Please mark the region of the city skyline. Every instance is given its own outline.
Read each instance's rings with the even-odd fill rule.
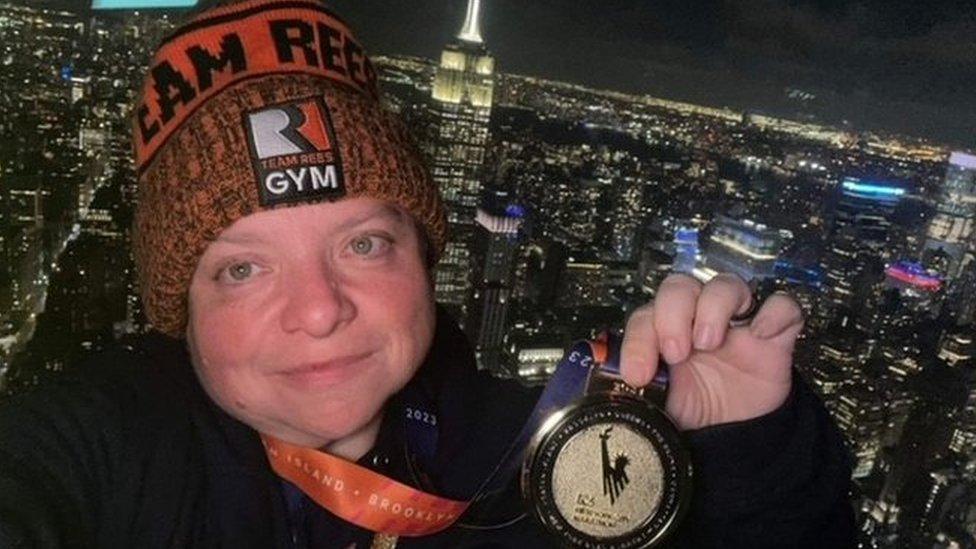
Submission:
[[[525,75],[507,51],[515,37],[498,26],[502,1],[428,3],[414,14],[432,18],[415,35],[438,45],[435,53],[369,51],[388,106],[403,118],[423,152],[447,207],[452,239],[433,274],[441,298],[473,343],[479,369],[532,386],[544,383],[569,343],[604,327],[620,328],[630,311],[654,298],[657,286],[673,271],[706,279],[720,271],[734,271],[764,292],[783,290],[794,295],[806,314],[807,326],[796,348],[795,367],[840,426],[855,460],[851,500],[857,512],[861,547],[976,547],[976,263],[976,156],[971,148],[794,117],[599,87],[575,80]],[[9,395],[78,371],[78,360],[150,329],[142,310],[130,252],[132,211],[138,196],[131,154],[129,111],[155,45],[177,22],[154,13],[57,14],[0,1],[0,239],[0,393]],[[214,79],[232,76],[224,67],[213,66]],[[386,18],[405,7],[394,2]],[[371,47],[374,35],[356,36]],[[298,60],[312,63],[314,49]]]
[[[493,53],[499,60],[499,71],[571,82],[602,89],[824,124],[851,131],[884,132],[926,139],[957,148],[976,148],[971,128],[976,127],[976,98],[966,84],[976,80],[976,57],[969,53],[976,44],[976,8],[962,0],[943,0],[921,4],[909,0],[845,2],[838,0],[800,0],[795,2],[711,0],[695,7],[673,0],[653,5],[620,1],[609,6],[576,4],[568,0],[553,0],[528,4],[506,0],[487,0],[492,7],[480,22],[498,41]],[[457,29],[447,22],[464,19],[465,2],[458,0],[432,0],[424,2],[334,0],[327,3],[356,28],[371,55],[409,54],[436,60],[441,45],[455,36]],[[78,10],[75,0],[36,0],[39,6]],[[528,33],[519,31],[527,20],[541,23],[542,29]],[[154,10],[150,12],[180,17],[186,10]],[[199,0],[199,9],[218,0]],[[124,9],[102,13],[111,18]]]
[[[969,54],[976,43],[976,7],[954,0],[920,3],[905,0],[856,2],[751,0],[747,2],[620,2],[592,4],[553,0],[529,3],[506,0],[486,0],[482,25],[491,40],[500,71],[568,81],[593,87],[793,118],[811,116],[837,127],[849,119],[854,130],[886,130],[945,142],[957,147],[976,147],[971,129],[976,126],[976,100],[967,84],[976,81],[976,56]],[[436,59],[441,45],[458,31],[449,22],[464,18],[465,2],[441,0],[420,3],[336,0],[330,4],[357,28],[373,54],[411,54]]]

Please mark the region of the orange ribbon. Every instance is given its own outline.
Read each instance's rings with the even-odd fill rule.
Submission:
[[[603,331],[594,339],[588,341],[592,351],[594,363],[605,364],[609,358],[609,334],[607,331]]]
[[[410,537],[429,535],[446,529],[458,519],[470,503],[439,497],[403,484],[356,464],[317,450],[292,445],[263,434],[262,439],[272,469],[280,476],[294,484],[318,504],[340,518],[374,532]]]

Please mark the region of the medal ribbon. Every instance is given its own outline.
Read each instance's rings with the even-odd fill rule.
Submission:
[[[463,512],[470,503],[439,497],[408,486],[356,464],[314,449],[291,445],[267,435],[261,435],[272,469],[281,477],[292,483],[318,504],[344,520],[371,531],[410,537],[429,535],[447,529]]]

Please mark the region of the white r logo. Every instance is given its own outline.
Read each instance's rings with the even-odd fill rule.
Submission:
[[[298,154],[315,150],[314,146],[297,130],[305,123],[305,117],[301,110],[296,107],[290,106],[271,108],[259,112],[248,114],[250,123],[254,145],[259,159],[263,159],[290,154]]]

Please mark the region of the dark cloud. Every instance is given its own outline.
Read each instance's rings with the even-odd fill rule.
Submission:
[[[736,3],[739,8],[729,20],[730,31],[724,54],[733,59],[745,59],[756,64],[766,64],[780,72],[792,72],[815,77],[825,85],[842,92],[864,88],[890,99],[937,102],[943,100],[957,100],[970,93],[969,89],[976,78],[976,20],[972,6],[969,12],[939,11],[934,4],[930,12],[915,13],[920,3],[913,3],[910,10],[893,1],[887,8],[858,3],[839,14],[825,15],[812,7],[787,5],[771,0],[750,0]],[[946,20],[936,21],[932,13],[942,13]]]

